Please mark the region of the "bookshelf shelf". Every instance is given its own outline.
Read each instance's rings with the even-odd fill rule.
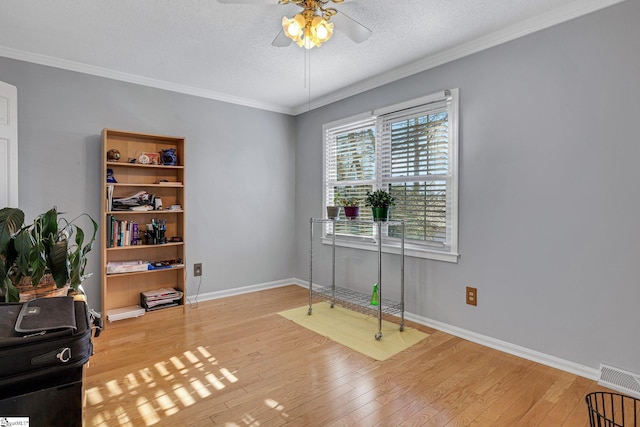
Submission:
[[[163,184],[151,183],[111,183],[115,187],[147,187],[178,188],[182,188],[185,186],[181,183],[167,183]]]
[[[184,210],[170,210],[166,209],[164,210],[142,211],[107,211],[106,214],[111,215],[120,215],[124,213],[127,215],[150,215],[155,216],[159,215],[180,214],[184,213]]]
[[[140,305],[140,293],[158,289],[173,288],[183,293],[178,306],[184,314],[185,286],[185,189],[184,138],[107,129],[102,130],[102,186],[101,218],[102,312],[109,320],[109,311]],[[147,192],[154,200],[161,199],[164,210],[112,210],[112,200],[129,198],[140,192]],[[154,262],[171,260],[180,262],[168,268],[107,274],[107,265],[137,261]],[[174,148],[177,158],[177,165],[130,163],[127,159],[138,159],[141,154],[146,154],[156,162],[161,163],[161,151]],[[108,160],[107,153],[111,150],[117,150],[120,154],[120,161]],[[147,223],[152,225],[153,233],[147,236]],[[177,307],[172,307],[161,310],[145,312],[149,315]],[[171,237],[181,237],[181,242],[170,242]],[[108,176],[112,177],[118,182],[108,182]],[[174,204],[180,209],[166,209]],[[139,244],[151,241],[155,244]]]
[[[107,251],[116,251],[129,250],[140,251],[145,249],[149,249],[165,247],[174,246],[179,246],[184,245],[184,242],[167,242],[169,243],[154,245],[140,245],[118,246],[114,247],[106,248]]]
[[[176,265],[169,268],[158,269],[141,271],[133,272],[118,273],[106,274],[109,278],[129,276],[141,275],[161,273],[163,272],[177,270],[184,270],[185,266],[181,264],[182,265]]]
[[[107,167],[118,167],[125,166],[131,168],[143,168],[141,169],[149,168],[172,169],[184,169],[184,166],[180,165],[173,166],[167,165],[160,165],[132,163],[116,161],[106,161]]]

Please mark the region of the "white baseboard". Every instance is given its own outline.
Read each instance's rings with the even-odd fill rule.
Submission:
[[[469,341],[532,361],[561,370],[593,380],[598,380],[600,370],[566,360],[511,343],[454,326],[410,313],[405,312],[406,319],[441,331]]]
[[[267,282],[259,284],[219,291],[212,292],[198,295],[188,295],[187,297],[189,301],[194,302],[197,300],[199,302],[211,300],[250,293],[259,291],[287,286],[293,284],[298,284],[296,279],[284,279],[271,282]]]
[[[438,321],[414,314],[405,311],[405,319],[423,325],[481,345],[519,357],[590,379],[597,381],[600,374],[599,370],[524,347]],[[198,301],[204,301],[263,290],[276,288],[294,284],[304,288],[308,288],[308,281],[291,278],[233,289],[203,294],[198,297]]]

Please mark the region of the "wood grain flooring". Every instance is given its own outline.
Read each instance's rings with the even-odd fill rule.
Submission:
[[[307,330],[280,316],[276,312],[307,304],[308,296],[306,289],[293,285],[275,289],[199,303],[197,307],[188,307],[184,316],[178,311],[148,314],[140,318],[110,323],[102,335],[94,339],[95,353],[86,369],[84,423],[88,426],[304,426],[585,426],[589,423],[584,397],[589,391],[605,390],[593,381],[510,355],[420,325],[408,324],[430,334],[426,339],[383,362],[376,361]]]

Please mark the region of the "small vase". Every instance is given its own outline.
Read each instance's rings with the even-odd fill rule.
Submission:
[[[386,221],[388,220],[389,212],[389,208],[387,207],[372,207],[373,220],[376,221]]]
[[[348,219],[354,219],[358,218],[359,214],[359,207],[357,206],[346,206],[344,207],[343,207],[345,215]]]
[[[327,215],[328,219],[337,219],[338,215],[339,217],[340,207],[328,206],[326,207],[327,211]]]

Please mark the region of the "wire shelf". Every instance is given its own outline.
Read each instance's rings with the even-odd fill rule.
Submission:
[[[404,221],[390,221],[386,222],[378,221],[342,220],[319,218],[310,218],[309,274],[309,315],[312,310],[311,306],[314,298],[330,302],[332,306],[337,305],[370,315],[378,317],[378,332],[375,337],[379,341],[382,337],[382,317],[387,316],[400,316],[400,331],[404,330],[404,248],[405,226]],[[377,235],[382,236],[383,225],[401,225],[401,246],[400,255],[401,259],[400,276],[400,302],[383,298],[377,306],[371,306],[370,301],[370,295],[349,289],[335,286],[336,252],[336,234],[332,233],[332,286],[313,285],[313,256],[314,224],[330,222],[334,224],[342,223],[359,224],[374,224],[377,229]],[[382,295],[382,239],[378,238],[377,243],[378,260],[377,264],[378,278],[377,282]]]
[[[331,287],[314,285],[312,290],[314,298],[356,311],[375,316],[379,314],[379,306],[374,306],[370,304],[371,296],[366,294],[349,289],[336,286],[334,295]],[[382,313],[387,315],[398,316],[402,315],[402,304],[396,301],[383,298],[381,302],[382,304]]]

